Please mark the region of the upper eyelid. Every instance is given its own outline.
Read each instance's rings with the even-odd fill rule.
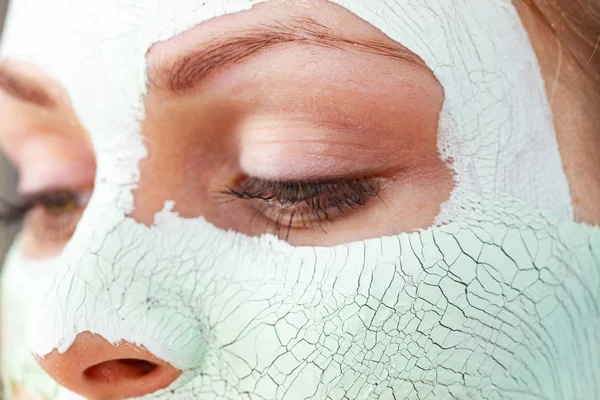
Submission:
[[[91,190],[55,189],[52,190],[45,190],[41,192],[29,194],[25,196],[17,203],[4,199],[0,197],[0,223],[8,224],[20,222],[32,209],[41,204],[43,197],[50,194],[62,192],[72,192],[77,200],[80,201],[82,195],[86,204],[87,204],[91,195]],[[78,204],[79,207],[85,207],[85,204]]]
[[[18,191],[23,196],[60,190],[71,190],[80,188],[93,187],[96,173],[96,158],[91,145],[64,133],[44,132],[46,133],[31,134],[29,138],[23,139],[22,143],[13,149],[13,159],[19,171],[19,182]]]

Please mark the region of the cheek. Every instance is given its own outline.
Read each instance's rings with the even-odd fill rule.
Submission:
[[[22,249],[21,239],[18,238],[7,258],[3,267],[1,281],[1,302],[2,306],[1,317],[1,345],[0,352],[2,353],[1,370],[5,385],[5,393],[10,393],[17,399],[37,399],[52,398],[52,394],[58,390],[58,384],[43,372],[36,362],[25,340],[29,316],[41,299],[51,281],[52,261],[46,258],[46,262],[33,262],[24,260],[19,254]],[[32,395],[37,393],[45,393],[42,397]],[[49,326],[42,328],[47,331]]]
[[[117,318],[135,309],[141,321],[154,321],[139,333],[143,344],[157,334],[173,354],[203,354],[194,371],[203,371],[174,391],[183,398],[190,388],[210,390],[220,381],[225,398],[234,398],[249,380],[258,396],[275,399],[277,389],[309,397],[325,398],[341,388],[349,393],[357,382],[382,384],[399,398],[408,389],[400,382],[420,382],[422,371],[430,372],[439,396],[476,397],[482,379],[492,382],[498,393],[531,390],[530,383],[556,373],[555,364],[540,363],[538,359],[570,360],[587,357],[576,348],[593,333],[598,321],[591,316],[598,298],[587,282],[596,282],[597,232],[580,227],[561,227],[519,202],[475,197],[463,211],[462,222],[431,230],[329,248],[292,249],[272,239],[252,240],[218,230],[201,221],[185,220],[165,212],[157,228],[134,230],[129,222],[106,235],[102,256],[115,261],[110,264],[97,263],[92,256],[80,264],[95,266],[77,274],[89,281],[110,274],[112,287],[127,289],[122,298],[119,289],[107,295],[100,287],[85,306],[114,301],[115,310],[126,304],[113,320],[135,331]],[[188,328],[201,338],[192,349],[169,340]],[[278,378],[277,384],[267,385],[262,374],[252,375],[247,365]],[[131,262],[118,254],[136,242],[137,256]],[[173,318],[174,323],[165,328],[155,321],[158,315]],[[156,314],[146,311],[148,292]],[[404,398],[420,398],[410,390]],[[569,386],[561,375],[559,385]],[[72,304],[79,304],[80,299],[71,297]],[[531,379],[516,379],[526,373]],[[462,380],[462,374],[476,377]],[[441,369],[452,372],[437,375]],[[330,380],[321,379],[325,372]]]

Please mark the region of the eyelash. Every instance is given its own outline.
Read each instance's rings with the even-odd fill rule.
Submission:
[[[77,190],[51,190],[26,197],[21,204],[12,204],[6,201],[1,201],[4,207],[0,208],[0,223],[4,222],[8,227],[15,225],[23,229],[24,234],[24,251],[27,256],[35,258],[57,254],[72,236],[91,195],[91,189],[82,188]]]
[[[265,216],[274,227],[275,234],[281,237],[282,230],[285,230],[285,241],[289,238],[292,227],[299,222],[304,229],[314,229],[316,224],[327,234],[322,224],[326,221],[331,222],[332,214],[336,212],[338,216],[344,217],[347,209],[355,209],[360,206],[364,206],[370,197],[379,197],[380,189],[380,180],[373,178],[360,178],[344,180],[319,182],[299,181],[288,181],[267,180],[249,177],[232,187],[227,187],[222,193],[243,200],[261,200],[265,205],[257,208],[258,214]],[[0,222],[9,225],[22,222],[30,212],[39,207],[44,208],[46,213],[51,214],[50,209],[65,203],[74,202],[76,194],[69,191],[59,191],[39,194],[27,199],[20,204],[16,204],[0,199],[4,206],[0,214]]]
[[[268,204],[260,210],[263,214],[274,213],[268,216],[274,224],[275,233],[281,237],[282,228],[286,230],[285,239],[289,238],[292,227],[299,219],[304,229],[314,228],[315,221],[326,234],[323,224],[324,220],[331,222],[332,212],[337,212],[339,216],[344,217],[346,209],[353,209],[366,204],[369,197],[378,197],[381,189],[379,180],[372,178],[362,178],[324,182],[290,182],[271,180],[266,180],[250,177],[233,187],[228,187],[224,193],[238,199],[247,200],[259,199]],[[287,216],[288,222],[284,221]]]
[[[0,221],[7,223],[21,222],[27,215],[30,212],[37,207],[44,207],[49,210],[56,207],[60,210],[53,213],[67,212],[79,207],[81,203],[86,201],[81,199],[83,194],[75,191],[67,190],[57,190],[53,191],[44,192],[30,196],[24,200],[21,204],[14,204],[4,199],[0,199],[0,202],[4,203],[4,209],[0,214]]]
[[[0,223],[10,226],[14,224],[28,223],[31,222],[30,228],[34,228],[35,235],[40,238],[55,240],[61,240],[69,237],[76,226],[79,219],[79,215],[87,203],[89,196],[89,192],[78,192],[67,190],[40,193],[29,197],[20,204],[13,204],[5,200],[0,201],[4,203],[4,208],[0,213]],[[37,212],[38,209],[40,211],[33,220],[28,221],[27,218]]]

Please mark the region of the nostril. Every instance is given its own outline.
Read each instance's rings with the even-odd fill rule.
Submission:
[[[146,375],[150,373],[155,370],[158,366],[154,363],[143,360],[133,359],[123,359],[117,361],[123,365],[128,366],[132,371],[136,371],[140,376]]]
[[[89,399],[98,400],[111,400],[145,396],[167,387],[177,380],[182,372],[163,360],[157,357],[142,346],[125,341],[121,341],[115,344],[98,335],[87,332],[78,334],[73,344],[62,354],[56,348],[49,354],[38,359],[40,366],[53,378],[64,387]]]
[[[103,362],[88,368],[84,371],[84,375],[88,380],[99,383],[115,383],[120,380],[138,379],[148,375],[155,371],[159,366],[156,364],[145,360],[135,359],[119,359]]]

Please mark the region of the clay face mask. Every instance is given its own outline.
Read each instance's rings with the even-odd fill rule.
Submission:
[[[42,358],[55,350],[66,355],[80,333],[92,332],[115,344],[123,340],[138,345],[183,372],[169,388],[149,396],[172,399],[203,398],[209,399],[270,398],[278,399],[509,398],[593,398],[597,392],[599,340],[600,231],[572,222],[572,207],[537,61],[517,14],[509,1],[466,1],[459,5],[441,1],[311,1],[269,2],[249,11],[252,1],[120,1],[89,2],[17,0],[12,3],[1,56],[33,63],[65,88],[77,116],[93,140],[97,165],[94,193],[71,240],[59,256],[33,261],[24,255],[19,240],[7,260],[3,289],[3,377],[35,394],[58,399],[75,398],[38,368],[30,352]],[[253,237],[215,227],[201,214],[193,218],[178,215],[178,203],[164,192],[164,205],[149,224],[135,220],[134,190],[144,185],[140,163],[157,155],[144,139],[143,121],[150,119],[148,54],[151,47],[177,45],[191,33],[201,37],[217,23],[235,24],[265,7],[289,6],[317,15],[326,7],[353,13],[417,55],[435,75],[445,94],[437,139],[439,156],[453,172],[454,186],[429,229],[327,247],[293,246],[272,235]]]

